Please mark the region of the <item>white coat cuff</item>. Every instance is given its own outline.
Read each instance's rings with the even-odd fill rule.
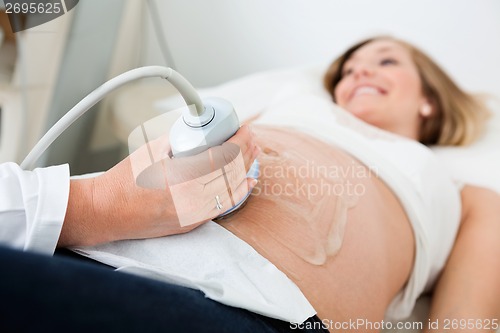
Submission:
[[[27,218],[32,219],[32,221],[27,221],[27,236],[24,250],[28,250],[53,255],[60,235],[66,212],[69,197],[70,183],[70,178],[69,165],[64,165],[54,166],[45,168],[35,169],[34,172],[38,180],[38,184],[37,203],[32,214],[27,214]]]

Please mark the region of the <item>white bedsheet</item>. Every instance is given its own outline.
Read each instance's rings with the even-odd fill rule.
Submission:
[[[296,285],[272,264],[244,242],[214,222],[209,222],[188,233],[153,239],[121,241],[93,247],[84,247],[73,249],[78,253],[117,268],[118,270],[143,276],[203,291],[207,297],[227,305],[247,309],[253,312],[299,324],[316,313]]]

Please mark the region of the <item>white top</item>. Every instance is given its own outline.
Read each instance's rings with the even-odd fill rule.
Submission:
[[[69,165],[64,165],[39,169],[32,171],[24,171],[15,163],[0,164],[0,243],[14,248],[48,254],[53,254],[57,244],[64,219],[69,195]]]

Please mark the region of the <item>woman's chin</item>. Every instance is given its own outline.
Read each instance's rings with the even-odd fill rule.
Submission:
[[[363,108],[353,108],[347,110],[356,117],[366,122],[369,122],[370,124],[370,119],[373,118],[373,113],[371,110]]]
[[[383,123],[381,123],[380,118],[376,117],[376,115],[372,112],[365,110],[348,110],[349,112],[357,118],[371,125],[376,127],[383,128]]]

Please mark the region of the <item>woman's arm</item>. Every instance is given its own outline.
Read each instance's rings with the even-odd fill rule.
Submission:
[[[448,323],[448,331],[457,332],[497,331],[500,319],[500,194],[483,188],[467,186],[462,190],[462,201],[463,209],[461,226],[452,253],[436,286],[430,313],[430,322],[438,322],[434,330],[427,327],[426,332],[442,332]]]

